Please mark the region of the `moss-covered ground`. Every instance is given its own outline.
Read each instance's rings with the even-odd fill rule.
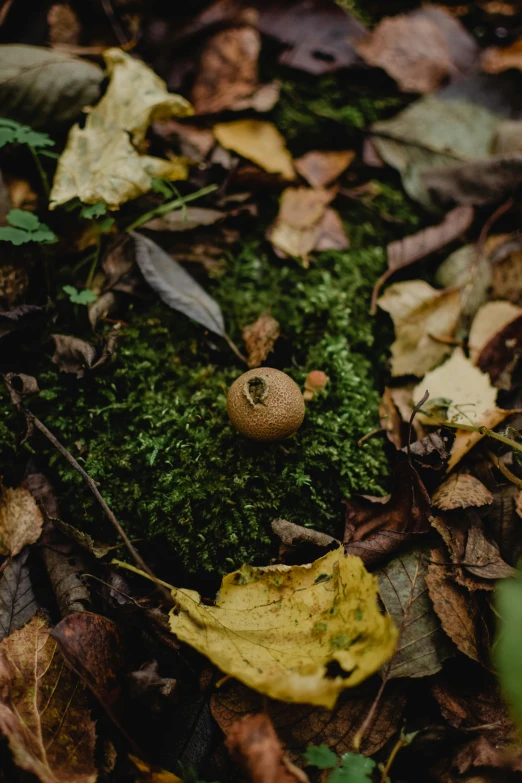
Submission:
[[[384,267],[386,241],[413,228],[416,219],[400,191],[383,184],[369,206],[349,199],[338,203],[351,240],[350,250],[319,253],[306,270],[296,260],[277,258],[262,237],[262,226],[251,229],[225,258],[225,272],[203,283],[221,306],[231,337],[241,344],[241,329],[268,309],[280,323],[282,335],[266,364],[287,371],[301,387],[308,371],[320,368],[330,377],[326,391],[308,404],[305,422],[296,435],[283,443],[257,444],[236,433],[226,415],[226,393],[232,381],[245,369],[225,344],[182,315],[160,304],[131,303],[115,363],[99,375],[81,380],[59,373],[47,356],[37,377],[42,391],[31,407],[97,481],[107,501],[133,538],[159,544],[162,552],[187,573],[229,571],[244,562],[265,564],[276,549],[269,523],[276,516],[342,536],[344,499],[354,492],[379,493],[386,489],[387,461],[382,438],[373,438],[358,446],[359,439],[378,425],[378,400],[389,336],[380,322],[368,316],[372,286]],[[77,473],[37,433],[28,446],[55,481],[64,520],[108,541],[114,536]],[[303,124],[298,102],[284,96],[274,118],[292,145],[293,129]],[[373,106],[354,103],[342,119],[353,135],[380,112]],[[342,102],[336,92],[330,104],[331,115]],[[12,438],[9,424],[1,432],[3,443]],[[322,111],[317,122],[332,122]],[[301,103],[311,111],[306,93]]]

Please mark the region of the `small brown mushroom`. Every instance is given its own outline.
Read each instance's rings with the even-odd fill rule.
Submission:
[[[295,433],[302,423],[305,412],[303,397],[297,384],[286,374],[274,368],[257,368],[244,373],[232,385],[227,396],[227,412],[232,422],[241,433],[256,441],[274,441],[286,438]]]
[[[316,393],[324,389],[328,382],[328,377],[322,370],[314,370],[307,374],[305,381],[305,390],[303,393],[303,397],[305,401],[311,401]]]

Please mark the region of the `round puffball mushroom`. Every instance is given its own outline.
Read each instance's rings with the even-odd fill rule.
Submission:
[[[259,441],[277,441],[288,437],[298,430],[304,418],[305,408],[302,394],[296,383],[285,373],[273,368],[259,368],[248,371],[235,380],[230,388],[227,399],[227,411],[230,419],[239,432],[251,439]]]

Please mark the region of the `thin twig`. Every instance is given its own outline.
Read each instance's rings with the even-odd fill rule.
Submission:
[[[353,747],[356,752],[359,752],[362,739],[372,721],[376,710],[388,681],[389,675],[393,658],[388,663],[382,679],[382,683],[369,711],[368,712],[361,726],[355,735],[352,742]]]
[[[145,213],[132,222],[132,223],[124,229],[128,233],[143,225],[153,219],[166,214],[176,209],[184,206],[185,204],[209,194],[217,189],[217,185],[210,185],[199,190],[171,201],[164,203]]]
[[[130,42],[120,24],[112,7],[110,0],[100,0],[105,13],[112,27],[114,33],[121,47],[128,47]]]
[[[510,471],[508,467],[501,462],[497,455],[490,451],[488,451],[488,455],[495,467],[503,474],[505,478],[516,486],[520,489],[522,489],[522,480]]]
[[[63,456],[82,477],[101,507],[105,514],[117,531],[134,560],[159,588],[169,604],[172,604],[172,598],[169,592],[165,588],[163,582],[157,578],[134,547],[121,525],[99,491],[94,481],[68,450],[62,445],[48,428],[31,412],[20,406],[20,410]]]

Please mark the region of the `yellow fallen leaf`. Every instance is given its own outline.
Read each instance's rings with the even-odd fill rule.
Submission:
[[[197,591],[173,588],[172,593],[176,605],[170,614],[170,629],[177,637],[205,655],[225,673],[269,697],[289,702],[307,703],[332,708],[342,690],[356,685],[377,671],[396,649],[397,631],[390,618],[381,614],[377,600],[377,579],[366,571],[361,560],[354,556],[345,557],[343,546],[308,565],[255,567],[247,565],[224,577],[215,606],[203,604]],[[338,663],[344,674],[328,675],[328,664]]]
[[[222,146],[235,152],[245,158],[252,161],[268,172],[280,174],[286,179],[293,180],[296,176],[291,155],[287,149],[284,139],[277,129],[275,125],[269,122],[250,119],[246,119],[225,123],[218,123],[213,127],[214,136]]]
[[[150,190],[152,178],[183,179],[187,177],[187,167],[181,159],[167,160],[139,154],[148,128],[153,121],[176,116],[186,116],[193,113],[190,104],[181,96],[168,93],[165,82],[142,62],[115,47],[104,52],[110,83],[104,96],[88,115],[83,129],[77,124],[70,131],[66,147],[59,160],[50,197],[51,209],[76,197],[85,203],[104,202],[110,209],[116,209],[123,203]]]
[[[394,323],[396,338],[391,347],[392,357],[392,375],[398,376],[411,374],[421,376],[433,368],[453,347],[443,340],[452,337],[457,324],[460,312],[460,292],[456,290],[437,290],[422,280],[415,280],[392,284],[378,300],[378,305],[390,315]]]
[[[144,781],[144,783],[183,783],[182,779],[170,771],[159,769],[154,770],[150,764],[129,753],[129,757],[139,771],[144,776],[140,776],[140,781]]]
[[[19,553],[23,547],[36,542],[40,536],[43,524],[43,517],[31,493],[27,490],[21,487],[14,489],[4,487],[0,482],[0,555],[12,557]]]
[[[451,455],[447,467],[447,472],[451,471],[458,463],[484,436],[484,432],[468,431],[458,429],[455,438],[451,451]],[[483,413],[479,423],[481,427],[488,429],[493,429],[499,424],[508,416],[516,412],[515,410],[503,409],[495,407]]]
[[[473,363],[476,363],[481,351],[495,334],[499,332],[509,323],[522,314],[522,309],[508,301],[499,300],[489,302],[482,306],[476,314],[471,325],[469,335],[469,347],[470,357]]]

